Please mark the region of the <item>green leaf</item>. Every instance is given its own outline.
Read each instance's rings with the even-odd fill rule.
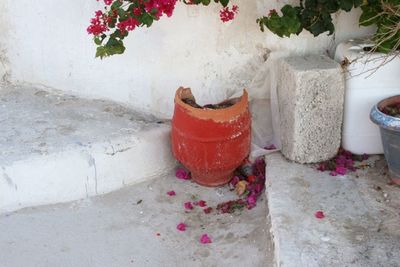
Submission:
[[[112,10],[120,8],[121,4],[122,6],[122,1],[114,1],[114,2],[111,6],[111,10]]]
[[[107,55],[106,50],[103,46],[99,46],[98,48],[97,46],[96,53],[95,57],[100,57],[101,59]]]
[[[100,38],[101,37],[96,37],[95,36],[94,41],[96,45],[101,45],[102,41]]]
[[[223,5],[221,6],[225,7],[229,4],[229,0],[219,0],[219,2]]]
[[[140,21],[142,24],[148,26],[146,27],[150,27],[152,24],[154,20],[153,16],[151,14],[147,13],[143,13],[143,14],[140,19]]]
[[[340,8],[346,11],[347,12],[351,10],[353,6],[353,0],[340,0],[339,2]]]
[[[202,0],[202,4],[206,6],[208,6],[210,4],[211,0]]]

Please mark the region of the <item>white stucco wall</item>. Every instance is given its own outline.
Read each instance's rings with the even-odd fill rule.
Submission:
[[[223,24],[219,19],[219,6],[199,7],[188,6],[178,3],[175,13],[171,18],[163,18],[149,29],[140,29],[133,32],[126,42],[127,49],[125,54],[101,60],[94,58],[95,46],[86,31],[89,21],[95,10],[102,7],[101,1],[89,0],[37,0],[1,0],[0,5],[0,76],[12,83],[29,83],[72,92],[85,96],[112,99],[163,117],[169,117],[172,113],[174,92],[180,85],[192,87],[198,101],[202,103],[222,100],[233,92],[248,86],[262,63],[268,50],[292,50],[301,53],[323,53],[334,48],[337,42],[353,37],[365,35],[368,30],[358,28],[358,11],[348,14],[342,13],[334,18],[338,20],[337,33],[333,36],[322,36],[315,38],[306,32],[299,37],[281,39],[269,32],[265,33],[259,31],[255,19],[272,8],[280,8],[285,2],[266,0],[239,0],[235,2],[239,5],[239,16],[231,23]]]

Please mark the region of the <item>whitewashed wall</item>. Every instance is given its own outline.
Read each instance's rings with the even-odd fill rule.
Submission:
[[[334,49],[336,43],[351,37],[364,36],[369,30],[359,28],[357,23],[359,11],[348,14],[342,13],[334,17],[338,22],[337,31],[334,36],[322,36],[315,38],[306,33],[298,37],[282,39],[270,33],[261,33],[254,19],[272,8],[279,8],[286,2],[266,0],[239,0],[235,2],[239,5],[239,15],[233,22],[224,24],[219,19],[218,6],[200,7],[178,5],[172,18],[164,18],[149,29],[141,29],[133,32],[126,43],[127,50],[125,54],[101,60],[94,58],[95,47],[86,31],[89,21],[95,10],[102,7],[101,1],[89,0],[0,0],[0,77],[12,83],[29,83],[72,92],[84,96],[112,99],[163,117],[169,117],[172,113],[174,92],[180,85],[192,87],[199,102],[203,103],[222,100],[231,93],[247,87],[265,58],[267,51],[292,50],[298,53],[325,53]]]

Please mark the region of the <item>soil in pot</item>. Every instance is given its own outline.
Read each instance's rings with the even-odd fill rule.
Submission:
[[[400,118],[400,103],[396,103],[386,106],[380,108],[380,111],[387,115],[395,117]]]
[[[182,99],[183,102],[195,108],[204,109],[222,109],[227,108],[232,106],[239,101],[237,100],[239,99],[230,99],[217,104],[209,104],[202,106],[198,105],[195,101],[195,100],[188,98],[184,98],[186,99]]]

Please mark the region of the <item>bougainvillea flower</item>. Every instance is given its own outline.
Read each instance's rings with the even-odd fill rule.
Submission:
[[[252,193],[247,197],[246,202],[247,200],[247,208],[250,209],[254,208],[256,205],[257,199],[257,195],[253,193]]]
[[[316,218],[321,219],[325,218],[325,216],[323,211],[316,211],[318,212],[314,212],[316,213],[314,214]]]
[[[205,244],[212,243],[212,241],[210,237],[206,234],[203,234],[200,238],[200,243]]]
[[[329,174],[332,176],[337,176],[337,172],[335,171],[331,171]]]
[[[326,170],[326,165],[324,163],[320,163],[317,168],[317,170],[322,171],[322,172]]]
[[[347,160],[345,156],[343,155],[339,155],[336,159],[336,164],[340,166],[344,166],[346,164],[346,160]]]
[[[207,207],[209,208],[203,209],[203,212],[206,214],[208,214],[212,212],[212,208],[211,207]]]
[[[269,145],[268,145],[264,147],[264,149],[269,150],[273,150],[277,149],[275,145],[273,144]]]
[[[230,11],[229,7],[226,7],[221,10],[220,11],[220,17],[221,21],[226,22],[227,22],[234,19],[235,15],[238,11],[238,6],[234,5],[233,5],[231,10]]]
[[[177,228],[177,230],[181,231],[185,231],[187,226],[185,223],[179,223],[176,228]]]
[[[207,201],[202,200],[198,201],[198,206],[202,207],[206,207],[207,206],[206,202]]]
[[[250,183],[254,183],[256,180],[256,176],[254,175],[249,175],[247,178],[248,182]]]
[[[341,166],[337,166],[335,170],[336,173],[340,175],[345,175],[347,171],[345,167]]]
[[[173,191],[169,191],[168,190],[167,195],[171,196],[175,196],[176,195],[175,191],[171,190]]]
[[[185,209],[192,210],[193,208],[193,206],[191,202],[188,202],[184,203],[184,205]]]
[[[230,183],[234,188],[236,185],[240,180],[241,179],[237,176],[234,176],[231,181]]]
[[[257,194],[261,193],[261,192],[264,188],[265,184],[264,186],[264,183],[260,184],[257,184],[253,187],[252,192],[256,193]]]
[[[188,172],[183,168],[178,168],[175,173],[177,178],[180,179],[185,180],[189,180],[190,178],[190,173]]]

